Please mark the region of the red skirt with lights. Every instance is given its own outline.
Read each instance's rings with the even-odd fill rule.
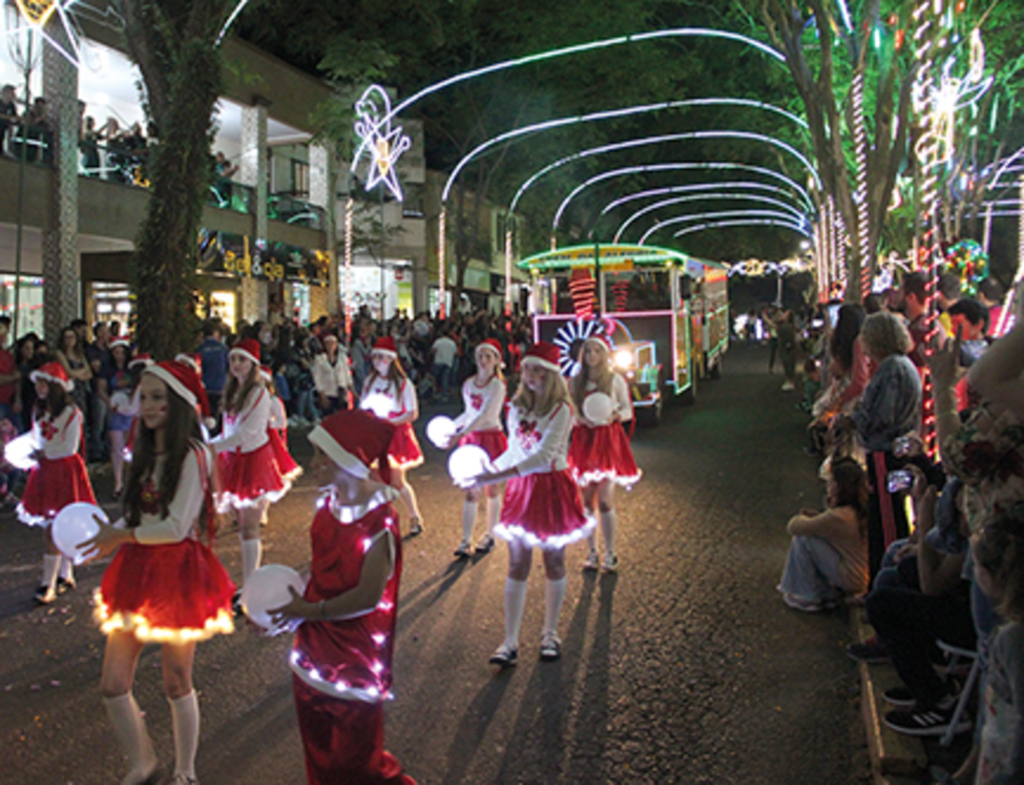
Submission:
[[[420,446],[411,423],[405,423],[396,426],[396,430],[388,449],[388,455],[392,466],[404,469],[412,468],[421,465],[424,459]]]
[[[221,513],[233,508],[253,507],[264,499],[272,503],[283,497],[291,487],[291,483],[283,474],[278,464],[270,439],[264,445],[250,452],[235,451],[218,453],[217,458],[220,477],[221,490],[217,495],[217,508]]]
[[[207,639],[218,633],[230,633],[234,629],[231,601],[236,588],[221,563],[207,546],[195,539],[187,538],[178,543],[157,545],[128,544],[122,545],[107,568],[96,596],[96,619],[105,634],[125,629],[134,632],[136,638],[145,642],[182,642]]]
[[[472,431],[462,436],[458,446],[473,445],[481,446],[487,453],[492,462],[508,449],[508,443],[505,433],[499,428],[485,430]]]
[[[567,469],[515,477],[508,481],[502,506],[500,521],[494,532],[506,540],[522,538],[528,545],[555,548],[563,547],[588,535],[593,531],[596,521],[585,516],[579,490]]]
[[[279,469],[286,480],[292,481],[302,474],[302,469],[294,460],[290,454],[287,447],[286,438],[281,432],[274,428],[268,429],[268,436]]]
[[[56,459],[41,458],[37,467],[30,472],[17,512],[19,519],[29,525],[46,525],[67,505],[78,502],[96,503],[84,462],[80,454],[76,453],[67,457]]]
[[[573,477],[580,486],[611,480],[617,484],[630,487],[639,481],[642,473],[636,466],[627,435],[620,422],[594,427],[577,425],[573,428],[568,460]]]

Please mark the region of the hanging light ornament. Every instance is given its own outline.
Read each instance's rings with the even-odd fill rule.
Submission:
[[[593,317],[594,307],[594,300],[596,289],[596,283],[591,268],[576,268],[572,270],[569,281],[569,289],[573,302],[575,314],[578,320],[588,320]]]

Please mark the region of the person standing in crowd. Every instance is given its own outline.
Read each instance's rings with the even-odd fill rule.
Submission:
[[[457,438],[459,446],[476,445],[483,448],[493,462],[508,449],[508,442],[501,423],[501,415],[507,395],[505,381],[501,371],[502,364],[500,346],[495,339],[487,339],[476,346],[475,355],[477,372],[462,385],[464,412],[454,420],[455,431],[448,446]],[[500,515],[500,488],[496,485],[489,485],[483,491],[486,501],[487,534],[476,544],[476,554],[486,554],[495,546],[494,531]],[[480,490],[466,490],[462,519],[462,539],[453,554],[458,558],[468,558],[471,552],[471,540],[477,514]]]
[[[350,408],[349,393],[352,387],[352,379],[350,371],[347,351],[341,346],[337,337],[331,333],[322,336],[323,352],[315,356],[312,372],[315,388],[317,392],[320,413],[323,418],[337,410]]]
[[[796,368],[798,348],[797,339],[797,331],[793,310],[784,310],[776,321],[776,333],[779,357],[784,369],[785,381],[781,387],[782,391],[794,391],[796,387]]]
[[[21,417],[21,403],[20,388],[21,376],[15,356],[6,346],[10,331],[11,321],[8,316],[0,316],[0,419],[8,419],[20,431],[22,430]]]
[[[365,381],[370,363],[370,328],[361,320],[357,320],[353,336],[350,353],[353,379],[355,392],[362,395]]]
[[[522,381],[509,409],[508,422],[510,447],[494,464],[495,471],[479,475],[470,487],[477,490],[502,482],[508,482],[496,534],[509,542],[509,568],[504,595],[505,617],[505,639],[489,660],[493,664],[508,668],[517,664],[520,629],[524,611],[533,548],[540,546],[546,575],[545,610],[539,657],[548,662],[561,657],[558,622],[566,590],[565,546],[592,533],[596,522],[585,515],[578,488],[568,468],[568,442],[573,419],[571,395],[560,372],[558,347],[546,342],[539,342],[529,348],[522,360]]]
[[[46,543],[42,581],[35,594],[35,602],[46,605],[53,602],[58,592],[75,588],[72,561],[59,553],[51,537],[50,526],[57,514],[67,505],[78,502],[96,503],[92,488],[80,451],[84,434],[83,416],[71,397],[72,384],[60,362],[51,361],[31,373],[37,400],[33,413],[32,436],[36,466],[30,472],[17,513],[22,523],[43,528]]]
[[[54,354],[56,360],[63,366],[66,373],[73,386],[71,396],[79,410],[84,413],[88,411],[87,389],[92,377],[92,372],[84,351],[84,343],[81,339],[78,332],[72,327],[68,326],[61,331],[60,347]]]
[[[110,330],[106,322],[100,321],[94,324],[93,330],[94,342],[85,345],[85,352],[92,374],[90,385],[88,420],[88,435],[87,454],[91,460],[103,461],[106,457],[107,447],[104,438],[108,430],[107,425],[108,407],[103,397],[98,394],[98,379],[103,367],[109,363]]]
[[[1003,310],[1003,302],[1005,295],[1005,291],[1002,285],[990,275],[978,285],[978,299],[989,311],[988,329],[986,333],[987,337],[993,338],[998,337],[997,331]]]
[[[10,84],[5,84],[0,91],[0,155],[11,157],[11,146],[7,139],[9,130],[16,126],[19,119],[17,108],[15,86]]]
[[[924,275],[918,271],[904,276],[901,289],[902,294],[901,309],[908,322],[907,327],[912,340],[912,349],[908,356],[922,374],[926,365],[926,354],[928,333],[927,316],[927,302],[926,283]]]
[[[887,475],[890,469],[900,468],[901,462],[892,454],[896,438],[919,433],[921,425],[922,388],[920,375],[907,355],[913,348],[912,338],[900,318],[888,312],[880,312],[866,318],[859,337],[864,350],[877,368],[864,392],[860,407],[852,415],[859,443],[865,449],[870,491],[868,524],[869,566],[872,578],[877,572],[886,549],[895,540],[907,537],[909,532],[903,491],[889,492],[887,485]]]
[[[38,341],[38,337],[34,332],[30,332],[19,339],[15,345],[15,357],[20,377],[18,394],[15,400],[20,408],[20,426],[19,431],[23,433],[31,427],[31,414],[34,410],[36,398],[35,393],[35,386],[29,374],[41,364],[37,355],[36,348]]]
[[[111,344],[109,360],[99,370],[97,381],[97,396],[102,400],[104,409],[110,412],[108,419],[108,435],[110,447],[110,459],[113,473],[114,485],[113,495],[116,500],[121,498],[124,461],[124,451],[136,412],[134,406],[135,381],[129,365],[130,344],[126,340],[120,339]]]
[[[609,573],[618,570],[618,558],[615,548],[616,514],[614,507],[614,489],[617,484],[630,488],[641,478],[641,471],[637,468],[623,424],[633,418],[633,410],[625,380],[612,369],[610,346],[603,334],[590,337],[583,342],[579,357],[580,368],[570,383],[576,413],[568,460],[573,477],[581,489],[584,505],[588,513],[599,520],[605,547],[605,557],[603,564],[598,558],[596,531],[589,536],[590,550],[584,566],[584,570],[597,570],[600,566]],[[609,422],[594,422],[586,416],[585,404],[588,396],[602,394],[611,398],[612,408]]]
[[[415,387],[406,376],[397,358],[397,351],[393,339],[387,336],[376,340],[371,353],[372,368],[365,381],[359,408],[372,410],[377,416],[388,420],[397,428],[389,450],[393,486],[397,489],[403,502],[410,512],[409,536],[418,536],[424,529],[415,492],[407,480],[407,471],[423,463],[423,456],[412,426],[419,414],[418,401]]]
[[[217,455],[221,486],[217,501],[219,512],[234,511],[239,527],[243,567],[243,585],[260,565],[262,550],[260,535],[260,524],[267,506],[281,499],[290,488],[290,482],[284,478],[275,458],[268,434],[271,415],[271,396],[263,384],[259,372],[259,343],[253,339],[244,339],[234,346],[229,352],[230,376],[224,391],[222,430],[220,436],[210,442]]]
[[[459,347],[449,334],[449,329],[443,328],[431,348],[432,363],[431,371],[436,381],[442,401],[447,401],[449,397],[449,386],[452,379],[452,373]]]
[[[170,706],[176,760],[171,785],[197,785],[195,762],[200,736],[199,704],[193,684],[195,642],[234,631],[230,602],[235,587],[212,551],[199,539],[204,532],[211,540],[214,528],[212,496],[212,454],[201,438],[197,411],[203,391],[192,369],[174,360],[146,367],[140,383],[140,428],[125,494],[125,518],[121,525],[99,524],[99,533],[86,544],[86,554],[93,558],[117,552],[105,572],[96,597],[96,618],[107,638],[100,687],[109,721],[131,767],[123,783],[154,782],[159,763],[142,714],[132,692],[139,657],[146,643],[160,643],[164,690]]]
[[[278,625],[299,625],[290,661],[295,699],[309,785],[344,783],[415,784],[392,755],[384,750],[384,702],[390,695],[402,554],[398,517],[392,504],[399,494],[390,485],[389,447],[395,436],[395,425],[359,410],[338,412],[324,419],[308,436],[315,449],[313,467],[318,483],[328,491],[312,523],[310,579],[301,598],[293,589],[291,602],[270,612]],[[382,483],[371,474],[374,462]]]
[[[947,338],[952,338],[954,333],[949,314],[949,309],[961,299],[961,281],[959,273],[950,272],[942,275],[939,280],[936,289],[936,302],[939,307],[940,311],[937,321],[942,327]]]
[[[761,312],[761,317],[768,331],[770,356],[769,355],[768,372],[773,373],[775,361],[777,356],[778,350],[777,314],[769,315],[767,308]]]
[[[218,322],[209,319],[203,326],[203,340],[195,352],[201,356],[202,382],[208,398],[211,410],[215,415],[221,412],[221,400],[227,379],[228,369],[228,350],[222,339],[222,328]]]

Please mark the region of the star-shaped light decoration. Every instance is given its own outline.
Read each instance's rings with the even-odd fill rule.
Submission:
[[[402,126],[391,127],[391,103],[387,92],[380,85],[371,85],[356,102],[355,109],[359,119],[354,126],[354,130],[370,151],[372,158],[365,186],[367,192],[382,182],[398,202],[404,200],[404,195],[397,176],[396,163],[401,156],[411,145],[411,139],[404,134]]]
[[[19,13],[17,22],[12,25],[9,20],[5,32],[7,37],[21,35],[27,32],[38,32],[55,49],[76,68],[81,64],[81,34],[75,21],[72,16],[72,6],[78,12],[84,4],[76,0],[15,0],[15,5]],[[59,41],[45,30],[53,15],[57,16],[64,31],[65,42]]]

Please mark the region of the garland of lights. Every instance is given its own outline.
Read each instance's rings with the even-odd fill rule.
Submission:
[[[505,316],[511,315],[512,264],[513,250],[513,234],[511,228],[507,228],[505,236]]]
[[[860,260],[861,290],[861,299],[871,293],[872,277],[872,268],[870,234],[870,212],[868,198],[867,150],[868,146],[863,107],[864,89],[864,75],[862,70],[855,75],[851,88],[854,143],[856,166],[856,188],[855,197],[857,216],[858,247]]]
[[[351,340],[352,322],[352,285],[351,276],[353,257],[354,207],[354,199],[350,194],[346,202],[344,232],[345,284],[345,329],[346,339]]]
[[[439,218],[438,261],[439,267],[438,280],[440,305],[439,306],[439,315],[441,319],[445,318],[446,312],[446,207],[442,205]]]
[[[367,174],[365,190],[370,191],[379,183],[383,184],[398,202],[404,201],[404,196],[397,177],[396,164],[401,155],[411,147],[411,140],[403,131],[402,125],[392,129],[390,119],[392,115],[390,97],[385,89],[378,85],[370,85],[355,103],[355,112],[359,119],[354,125],[355,134],[370,147],[372,158]]]
[[[574,307],[574,312],[578,320],[588,320],[593,317],[594,309],[594,302],[597,284],[592,271],[589,267],[572,268],[568,284]]]

